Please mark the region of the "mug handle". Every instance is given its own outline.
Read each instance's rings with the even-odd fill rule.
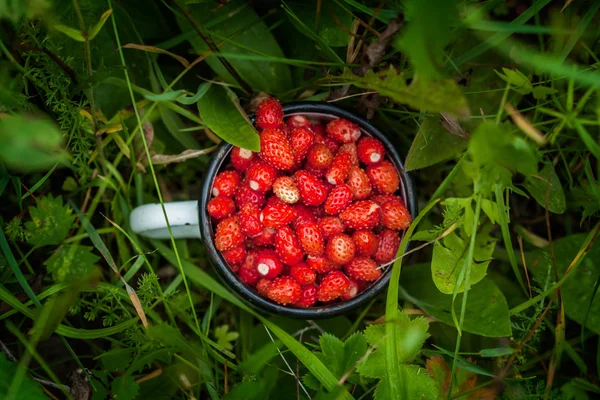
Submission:
[[[201,238],[199,223],[199,218],[198,201],[185,201],[164,203],[166,212],[174,239],[180,239],[193,238],[197,239]],[[156,239],[169,239],[170,237],[163,211],[160,203],[146,204],[135,208],[130,215],[130,226],[134,232],[143,236]]]

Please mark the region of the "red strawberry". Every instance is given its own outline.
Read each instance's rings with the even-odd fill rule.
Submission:
[[[364,170],[358,167],[351,167],[348,175],[346,183],[352,191],[355,200],[363,200],[367,199],[371,195],[372,189],[370,180],[368,176]]]
[[[354,166],[359,166],[359,161],[357,145],[354,143],[346,143],[342,145],[341,145],[338,151],[338,153],[347,153],[350,155],[351,165]]]
[[[220,195],[228,197],[233,197],[238,189],[240,185],[241,180],[241,176],[239,172],[230,170],[228,171],[224,171],[218,174],[215,178],[213,182],[212,194],[216,197]]]
[[[359,159],[364,163],[369,165],[378,163],[378,162],[382,161],[385,155],[385,148],[382,142],[372,137],[362,137],[358,142],[357,146]]]
[[[256,291],[261,295],[265,297],[267,297],[268,293],[268,289],[269,287],[272,282],[272,280],[264,278],[261,278],[256,284]]]
[[[291,223],[295,219],[296,215],[295,209],[291,206],[284,203],[279,204],[267,205],[262,211],[260,215],[261,222],[267,227],[276,228],[280,228]]]
[[[362,201],[358,201],[353,203],[344,209],[339,215],[341,220],[347,228],[354,229],[371,229],[379,224],[381,216],[381,206],[370,200],[364,200]]]
[[[254,262],[260,250],[256,249],[250,249],[249,251],[248,249],[245,259],[241,265],[241,269],[255,269],[255,264]]]
[[[342,143],[348,143],[355,142],[360,138],[361,134],[360,128],[355,124],[347,120],[343,119],[337,119],[333,120],[327,124],[326,130],[330,138]]]
[[[344,182],[348,176],[352,163],[350,154],[343,152],[344,153],[339,153],[334,157],[333,161],[325,173],[325,177],[328,182],[333,185],[338,185]]]
[[[232,199],[228,197],[222,196],[218,196],[213,198],[208,202],[207,207],[208,212],[213,218],[217,219],[221,219],[225,217],[230,216],[235,210],[235,205]]]
[[[290,136],[290,144],[294,155],[294,159],[297,163],[301,162],[305,159],[308,152],[314,142],[314,135],[311,130],[306,127],[299,127],[292,130]]]
[[[323,254],[324,250],[324,242],[322,233],[319,228],[317,222],[308,222],[298,226],[296,233],[302,247],[306,253],[306,254],[314,256],[319,256]]]
[[[264,193],[258,192],[250,188],[250,187],[247,183],[243,183],[235,195],[235,203],[239,210],[245,205],[250,204],[254,205],[258,207],[262,207],[265,203],[266,199]]]
[[[376,164],[372,165],[367,168],[366,172],[374,189],[376,189],[379,193],[388,194],[396,192],[399,187],[400,179],[396,168],[391,162],[384,160]]]
[[[265,227],[261,233],[256,236],[252,237],[251,242],[256,246],[267,246],[273,244],[276,231],[275,229],[269,227]]]
[[[350,284],[348,288],[344,294],[341,297],[342,300],[349,300],[353,298],[360,292],[360,288],[358,282],[350,277],[348,277]]]
[[[272,166],[261,160],[256,160],[251,164],[246,173],[246,180],[250,188],[256,191],[264,193],[271,189],[274,182],[278,175],[278,171]]]
[[[266,202],[266,206],[278,206],[287,203],[285,203],[276,196],[272,195],[268,197]]]
[[[294,204],[294,208],[296,211],[296,219],[292,223],[292,227],[296,230],[301,225],[307,222],[316,222],[317,220],[314,214],[314,210],[310,207],[303,204]]]
[[[260,157],[272,166],[279,170],[288,170],[294,165],[294,156],[288,139],[283,131],[276,129],[265,129],[260,136]]]
[[[299,191],[293,178],[288,176],[282,176],[277,178],[273,184],[273,192],[279,199],[285,203],[289,204],[293,204],[299,201],[300,197]]]
[[[322,274],[328,273],[342,267],[333,263],[328,259],[324,256],[308,256],[306,261],[310,268],[316,271],[317,273]]]
[[[327,243],[325,253],[327,258],[333,263],[342,265],[348,263],[354,257],[355,253],[355,245],[353,240],[348,235],[344,234],[337,234],[330,239]]]
[[[241,264],[246,258],[247,253],[246,248],[243,244],[230,250],[222,251],[222,255],[225,260],[230,266],[232,265]]]
[[[324,239],[326,240],[339,233],[343,233],[345,229],[344,225],[338,217],[334,216],[327,216],[320,219],[318,223],[319,227],[323,234]]]
[[[319,123],[314,123],[316,124],[311,124],[310,128],[315,135],[320,137],[320,138],[324,139],[327,135],[326,131],[323,125]]]
[[[234,147],[231,153],[230,159],[233,166],[236,170],[242,173],[246,171],[252,162],[256,157],[254,153],[250,150],[244,149],[238,147]]]
[[[254,268],[240,268],[239,272],[238,270],[238,275],[241,281],[245,283],[250,286],[252,286],[256,284],[256,283],[259,279],[259,275],[258,271]]]
[[[404,199],[403,201],[402,197],[390,194],[381,194],[370,197],[372,198],[370,199],[375,202],[381,206],[385,203],[389,201],[393,201],[405,206]]]
[[[239,223],[242,231],[245,235],[249,237],[253,237],[260,234],[263,230],[264,226],[260,219],[260,208],[253,204],[249,203],[244,205],[241,209],[239,213]]]
[[[317,276],[315,271],[309,267],[306,263],[300,263],[295,265],[290,268],[290,276],[294,278],[298,283],[302,285],[306,285],[311,284],[315,282]]]
[[[363,256],[367,257],[371,256],[375,254],[378,248],[378,237],[372,231],[368,230],[358,230],[353,233],[352,238],[356,246],[356,254],[359,256]]]
[[[386,201],[382,206],[382,213],[381,224],[387,228],[399,230],[403,230],[407,229],[410,225],[412,221],[411,215],[402,202],[394,200]]]
[[[338,214],[345,208],[352,203],[353,195],[352,190],[346,185],[342,183],[334,187],[329,194],[324,204],[324,210],[327,214],[334,215]]]
[[[333,139],[329,137],[325,137],[323,141],[323,144],[325,144],[331,152],[332,154],[336,154],[338,151],[340,147],[340,144]]]
[[[322,170],[328,168],[331,164],[333,160],[333,154],[325,144],[315,143],[309,150],[307,154],[306,167],[313,169]]]
[[[275,249],[281,261],[285,264],[291,266],[297,264],[302,261],[304,254],[299,241],[296,235],[290,227],[286,226],[277,230],[274,241]]]
[[[327,274],[321,281],[317,293],[317,297],[319,301],[326,302],[334,300],[340,297],[348,290],[350,286],[350,282],[347,276],[343,272],[339,271],[334,271]]]
[[[382,271],[378,267],[377,263],[370,258],[366,257],[356,257],[344,266],[344,270],[349,277],[359,280],[369,281],[373,281],[377,279],[382,275]]]
[[[270,249],[266,249],[259,252],[255,260],[255,265],[257,270],[261,277],[269,279],[273,279],[280,275],[283,269],[283,265],[280,260],[275,251]]]
[[[215,235],[215,240],[214,240],[217,250],[222,251],[230,250],[243,244],[244,236],[238,223],[238,217],[229,217],[222,220],[218,223]]]
[[[393,260],[396,256],[400,243],[400,237],[397,231],[389,229],[385,229],[380,233],[378,238],[379,240],[378,250],[373,257],[376,262],[380,264],[388,263]]]
[[[256,125],[262,129],[275,128],[280,127],[284,123],[283,119],[284,115],[282,106],[278,100],[274,98],[267,98],[261,102],[256,113]]]
[[[305,117],[301,115],[296,115],[289,117],[286,122],[286,124],[289,130],[292,131],[297,128],[307,128],[311,126],[311,124],[306,117]]]
[[[277,303],[284,305],[296,303],[300,299],[301,291],[301,286],[292,278],[288,276],[283,276],[277,278],[271,282],[267,291],[267,295],[269,298]]]
[[[303,170],[296,172],[295,177],[296,184],[299,190],[301,199],[304,204],[308,206],[318,206],[326,200],[327,196],[327,188],[323,182],[309,173]]]
[[[312,307],[317,301],[317,293],[318,287],[314,284],[308,284],[310,285],[305,285],[301,287],[301,291],[299,300],[294,304],[299,307],[304,308]]]

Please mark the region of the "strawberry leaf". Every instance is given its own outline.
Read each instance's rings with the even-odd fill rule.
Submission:
[[[111,390],[114,399],[121,400],[133,400],[136,396],[139,390],[139,386],[137,382],[129,375],[118,376],[112,383]]]
[[[50,257],[44,264],[55,280],[61,282],[80,278],[89,275],[91,271],[95,268],[95,264],[100,258],[91,252],[92,247],[76,245],[65,245]]]
[[[31,216],[32,220],[25,223],[29,243],[36,246],[55,245],[62,244],[73,224],[74,217],[72,211],[68,205],[63,205],[62,196],[54,197],[50,194],[41,198],[37,207],[30,207],[29,211]]]
[[[239,337],[239,332],[229,332],[229,325],[222,325],[222,326],[215,328],[215,336],[217,339],[217,344],[222,347],[228,350],[232,350],[233,348],[232,342],[236,341]]]

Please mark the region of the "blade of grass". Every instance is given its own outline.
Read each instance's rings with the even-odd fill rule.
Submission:
[[[581,139],[584,143],[588,149],[596,158],[596,159],[600,160],[600,146],[594,139],[581,123],[577,120],[573,120],[572,122],[575,128]]]
[[[565,45],[562,52],[560,54],[559,60],[564,61],[572,51],[576,44],[584,33],[590,22],[597,12],[600,7],[600,2],[593,2],[586,13],[580,21],[574,31],[569,37],[569,39]]]
[[[24,194],[21,198],[21,200],[23,200],[34,193],[39,187],[45,183],[47,179],[51,176],[54,171],[59,164],[60,163],[56,163],[49,171]],[[1,195],[1,190],[0,193]]]

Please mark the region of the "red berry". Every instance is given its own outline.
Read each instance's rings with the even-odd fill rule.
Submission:
[[[253,237],[260,234],[263,230],[264,226],[260,219],[260,208],[254,204],[248,203],[241,207],[239,214],[239,223],[242,231],[245,235],[249,237]]]
[[[304,308],[312,307],[317,301],[317,293],[318,287],[314,284],[308,284],[310,285],[305,285],[301,287],[301,291],[299,300],[295,304],[296,306]]]
[[[324,239],[328,239],[337,234],[343,233],[345,229],[344,225],[338,217],[334,216],[327,216],[320,219],[318,223],[319,227],[323,234]]]
[[[356,257],[344,266],[344,270],[349,277],[359,280],[369,281],[373,281],[377,279],[382,275],[382,271],[378,267],[377,263],[370,258],[366,257]]]
[[[360,138],[361,134],[360,128],[355,124],[347,120],[343,119],[337,119],[333,120],[327,124],[326,130],[330,138],[342,143],[348,143],[355,142]]]
[[[390,194],[381,194],[370,197],[372,198],[370,199],[375,202],[381,206],[385,203],[389,201],[393,201],[405,206],[404,200],[399,196],[394,195]]]
[[[292,223],[292,227],[296,230],[301,225],[307,222],[315,222],[318,220],[314,214],[314,210],[310,207],[303,204],[294,204],[294,208],[296,211],[296,219]]]
[[[305,263],[300,263],[295,265],[290,268],[290,276],[294,278],[299,284],[304,285],[315,283],[317,275],[316,272],[312,269]]]
[[[260,277],[257,270],[254,268],[242,268],[238,271],[238,275],[240,279],[240,280],[248,285],[252,286],[256,284]]]
[[[273,184],[273,192],[279,199],[285,203],[289,204],[293,204],[299,201],[300,197],[299,191],[293,178],[288,176],[282,176],[277,178]]]
[[[334,158],[332,153],[326,145],[319,143],[315,143],[309,150],[307,154],[306,167],[313,169],[322,170],[328,168],[331,164]]]
[[[247,183],[243,183],[237,192],[234,199],[236,205],[240,210],[245,204],[250,204],[254,205],[258,207],[262,207],[265,203],[266,199],[264,193],[258,192],[250,188],[250,187]]]
[[[275,129],[265,129],[260,136],[260,157],[272,166],[279,170],[288,170],[294,165],[294,156],[288,139],[282,130]]]
[[[240,269],[255,269],[255,265],[254,262],[260,250],[256,249],[250,249],[249,251],[248,249],[245,259],[242,263],[240,267],[242,268]]]
[[[344,294],[341,297],[342,300],[349,300],[355,297],[360,291],[360,287],[358,282],[350,277],[348,277],[348,279],[350,283],[348,288]]]
[[[312,125],[311,124],[307,118],[301,115],[293,115],[287,119],[286,124],[289,130],[292,131],[297,128],[308,128]]]
[[[281,261],[285,264],[291,266],[300,263],[304,256],[304,252],[296,235],[290,227],[286,226],[277,230],[274,241],[275,249]]]
[[[319,123],[314,123],[316,124],[311,124],[310,127],[311,131],[316,135],[314,136],[319,136],[321,139],[320,143],[324,142],[322,141],[326,136],[327,134],[325,129],[323,125]]]
[[[284,203],[278,203],[280,204],[267,205],[262,211],[260,217],[263,224],[267,227],[276,228],[280,228],[291,223],[295,219],[296,215],[295,209],[291,206]]]
[[[362,137],[358,142],[357,146],[358,152],[358,156],[361,161],[366,164],[375,164],[383,160],[385,155],[385,148],[382,142],[372,137]]]
[[[265,227],[261,233],[256,236],[252,237],[251,241],[254,245],[259,246],[267,246],[273,244],[276,231],[274,228],[266,227]]]
[[[273,279],[280,275],[283,269],[283,265],[280,260],[275,251],[270,249],[266,249],[259,252],[255,260],[255,265],[257,270],[261,277],[269,279]]]
[[[261,102],[256,113],[256,124],[259,128],[263,129],[274,128],[280,127],[283,123],[283,119],[284,115],[282,106],[278,100],[274,98],[267,98]]]
[[[400,237],[397,231],[389,229],[384,229],[379,235],[378,239],[379,239],[378,249],[373,257],[376,262],[380,264],[388,263],[393,260],[396,256],[400,243]]]
[[[362,201],[358,201],[353,203],[344,209],[339,215],[340,218],[346,227],[352,229],[371,229],[379,224],[381,216],[381,206],[370,200],[364,200]]]
[[[250,188],[253,190],[264,193],[271,189],[274,182],[278,175],[277,169],[261,160],[256,160],[251,164],[246,173],[246,180]]]
[[[304,204],[308,206],[318,206],[326,200],[327,196],[327,188],[323,182],[309,173],[303,170],[296,172],[295,176],[296,184],[299,190],[301,199]]]
[[[261,278],[256,284],[256,291],[261,295],[265,297],[267,297],[268,293],[268,289],[269,287],[272,282],[272,280],[264,278]]]
[[[222,220],[218,223],[215,235],[215,245],[218,251],[223,251],[230,250],[241,245],[243,243],[244,237],[239,226],[237,217],[229,217]]]
[[[319,301],[326,302],[334,300],[340,297],[347,291],[350,286],[350,282],[347,276],[343,272],[339,271],[333,271],[326,275],[321,281],[317,292],[317,296]]]
[[[277,278],[271,282],[267,291],[267,295],[269,298],[277,303],[284,305],[296,303],[300,299],[301,287],[294,279],[288,276],[283,276]]]
[[[324,256],[308,256],[306,261],[310,268],[316,271],[317,273],[322,274],[328,273],[337,269],[341,269],[341,266],[333,263],[328,259]]]
[[[208,202],[207,207],[208,212],[213,218],[217,219],[221,219],[225,217],[230,216],[235,210],[235,205],[232,199],[228,197],[222,196],[218,196],[213,198]]]
[[[348,176],[351,166],[351,158],[350,154],[346,153],[339,153],[334,157],[333,161],[327,170],[325,174],[325,178],[327,182],[333,185],[338,185],[344,182]]]
[[[352,238],[356,246],[356,254],[359,256],[363,256],[367,257],[371,256],[375,254],[378,248],[378,237],[372,231],[368,230],[358,230],[353,233]]]
[[[355,245],[353,240],[348,235],[344,234],[337,234],[330,239],[327,243],[325,253],[327,258],[332,262],[336,264],[345,264],[350,261],[354,257],[355,253]]]
[[[224,171],[218,174],[215,178],[213,182],[212,194],[216,197],[221,195],[228,197],[233,197],[238,189],[240,185],[241,179],[240,173],[236,171],[228,170],[230,171]]]
[[[388,194],[398,191],[400,180],[397,169],[391,162],[384,160],[367,168],[366,172],[374,189],[376,189],[379,193]]]
[[[299,127],[292,130],[290,136],[290,143],[294,157],[295,162],[302,162],[306,157],[309,150],[314,142],[314,134],[308,128],[304,127]]]
[[[352,191],[346,184],[340,184],[334,187],[332,191],[329,194],[324,204],[324,210],[327,214],[331,215],[335,215],[339,214],[342,210],[352,203],[353,195]]]
[[[357,147],[355,143],[346,143],[342,145],[341,145],[338,151],[338,153],[347,153],[350,155],[351,165],[354,166],[359,166],[359,162],[358,151]]]
[[[400,230],[404,230],[408,228],[412,221],[411,215],[402,202],[392,200],[385,202],[382,206],[382,214],[381,223],[384,227],[392,229]]]
[[[230,159],[233,166],[236,170],[242,173],[246,171],[256,156],[251,150],[243,149],[238,147],[234,147],[231,153]]]
[[[241,264],[246,258],[247,253],[244,244],[236,247],[230,250],[222,251],[222,255],[225,260],[230,266],[232,265]]]
[[[351,167],[348,175],[346,183],[353,192],[353,196],[355,200],[364,200],[368,198],[371,194],[372,190],[371,183],[368,176],[364,170],[358,167]]]
[[[308,222],[299,226],[296,233],[302,247],[306,253],[306,254],[314,256],[319,256],[323,254],[324,250],[324,241],[322,233],[319,228],[317,222]]]

